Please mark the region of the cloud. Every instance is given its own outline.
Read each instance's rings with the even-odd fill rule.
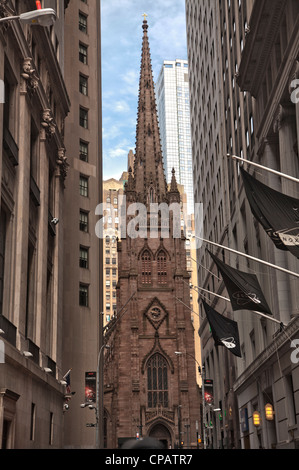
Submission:
[[[142,15],[145,11],[148,15],[150,45],[154,80],[157,79],[164,60],[187,59],[186,48],[185,0],[156,0],[152,2],[145,0],[103,0],[102,5],[102,61],[103,93],[103,127],[104,177],[109,174],[116,161],[119,168],[119,177],[126,168],[128,151],[135,148],[136,123],[142,39]]]
[[[127,102],[123,101],[118,101],[116,104],[115,108],[117,112],[122,113],[126,113],[130,111],[130,108]]]
[[[115,139],[114,144],[115,145],[110,145],[106,147],[105,145],[103,146],[104,154],[104,158],[105,160],[122,158],[127,156],[131,147],[130,148],[131,141],[130,143],[129,139],[125,138],[126,139],[118,139],[120,140]]]
[[[138,96],[139,82],[139,70],[129,69],[125,73],[121,75],[122,81],[124,82],[124,86],[121,90],[122,94],[130,94],[136,96],[134,97]]]

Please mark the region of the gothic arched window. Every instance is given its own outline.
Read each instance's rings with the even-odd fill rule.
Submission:
[[[157,264],[158,280],[158,284],[166,284],[167,282],[167,271],[166,266],[167,258],[166,253],[162,250],[161,250],[158,255],[157,258]]]
[[[141,257],[142,267],[142,284],[151,284],[151,256],[148,250],[144,251]]]
[[[162,355],[157,353],[149,359],[147,366],[147,374],[148,408],[154,408],[159,405],[168,408],[168,366],[166,361]]]

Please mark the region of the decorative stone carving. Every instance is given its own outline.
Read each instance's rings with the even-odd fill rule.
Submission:
[[[294,81],[299,79],[299,62],[297,59],[294,63],[292,70],[290,74],[289,81],[289,91],[290,95],[292,94],[294,90],[294,87],[293,83]]]
[[[56,161],[60,176],[64,179],[66,179],[69,166],[68,161],[67,163],[67,158],[65,154],[65,148],[61,148],[59,149],[58,150],[58,155]]]
[[[39,83],[39,79],[36,74],[35,72],[36,72],[32,65],[32,58],[25,58],[23,61],[22,71],[21,75],[24,80],[25,80],[27,88],[27,92],[31,94],[32,94],[37,90]]]
[[[291,106],[287,106],[279,105],[277,111],[277,112],[274,118],[273,129],[274,133],[278,133],[281,128],[283,124],[286,120],[287,119],[294,116],[294,110]]]
[[[7,13],[7,6],[8,0],[0,0],[0,17],[5,17]]]
[[[44,109],[42,113],[41,125],[44,129],[46,133],[47,138],[50,139],[51,139],[54,134],[56,129],[56,125],[53,118],[52,113],[50,109]]]
[[[13,10],[9,7],[8,0],[0,0],[0,18],[11,16],[14,14]],[[6,22],[1,22],[0,27],[0,31],[5,31],[11,26],[11,22],[9,21],[4,21]]]

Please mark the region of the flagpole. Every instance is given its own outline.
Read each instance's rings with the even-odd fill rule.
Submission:
[[[196,287],[198,289],[217,297],[229,302],[231,302],[230,299],[227,298],[218,294],[217,294],[205,289],[198,286],[195,286],[191,284],[190,288],[194,287],[192,288]]]
[[[195,310],[193,310],[178,298],[176,297],[174,297],[175,299],[181,303],[192,312],[198,316],[200,317],[199,313],[194,311]]]
[[[282,177],[286,178],[295,182],[299,183],[299,179],[283,173],[272,169],[261,165],[251,161],[245,159],[241,157],[239,157],[235,155],[227,154],[227,157],[231,157],[233,159],[241,161],[250,165],[254,166],[272,173]]]
[[[272,321],[273,322],[274,322],[280,325],[281,328],[286,326],[288,325],[278,320],[267,315],[257,311],[249,310],[251,311],[257,315],[258,315]]]
[[[281,326],[287,326],[282,322],[274,318],[260,312],[249,310],[256,314],[280,325]],[[196,286],[197,289],[203,290],[208,293],[212,295],[220,298],[226,301],[231,303],[231,301],[230,299],[220,295],[208,290],[201,288],[198,286]],[[194,289],[195,286],[193,286]]]
[[[241,256],[248,258],[257,262],[281,271],[296,277],[299,278],[299,274],[273,264],[265,261],[243,253],[230,248],[223,245],[218,244],[197,236],[195,235],[190,235],[204,242],[224,249],[234,253]]]

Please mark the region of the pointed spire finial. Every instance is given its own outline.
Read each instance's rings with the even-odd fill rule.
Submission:
[[[142,26],[145,32],[146,31],[147,31],[148,28],[147,17],[148,16],[145,12],[142,16],[144,17],[143,26]]]
[[[148,34],[147,34],[149,27],[146,19],[148,15],[144,14],[143,29],[142,51],[140,72],[139,91],[136,139],[136,147],[134,165],[134,174],[135,190],[140,200],[147,201],[148,185],[152,177],[156,196],[159,202],[162,202],[166,196],[167,190],[167,185],[163,167],[163,160],[157,111],[156,107],[155,90]]]
[[[178,191],[177,183],[175,175],[175,170],[173,167],[172,172],[172,176],[170,190],[171,192],[175,192]]]

